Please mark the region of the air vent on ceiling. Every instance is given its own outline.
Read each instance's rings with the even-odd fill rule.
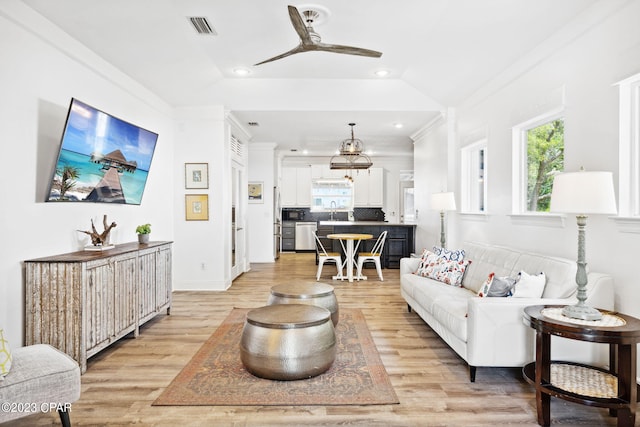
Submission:
[[[259,123],[254,121],[250,121],[252,122],[247,122],[248,126],[257,127],[259,126]]]
[[[205,35],[217,35],[217,33],[209,23],[205,17],[188,17],[189,20],[194,28],[198,34]]]

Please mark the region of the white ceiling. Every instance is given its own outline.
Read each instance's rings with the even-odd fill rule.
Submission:
[[[328,19],[315,27],[323,42],[353,46],[382,51],[381,59],[321,52],[303,53],[258,66],[253,64],[292,49],[299,43],[289,18],[287,5],[292,4],[301,10],[309,3],[275,0],[113,0],[106,1],[69,0],[22,0],[29,6],[173,106],[225,105],[250,133],[254,142],[274,142],[287,153],[292,148],[308,150],[310,155],[331,155],[341,140],[349,136],[349,122],[356,122],[355,133],[376,156],[412,153],[410,136],[448,107],[455,106],[594,4],[596,0],[345,0],[320,0],[316,3],[329,11]],[[214,36],[197,35],[188,20],[188,16],[205,16],[218,35]],[[240,78],[232,71],[240,66],[249,70],[249,75]],[[379,69],[386,69],[390,74],[382,79],[373,75]],[[257,127],[247,127],[246,122],[259,122]],[[402,122],[401,130],[392,126]]]

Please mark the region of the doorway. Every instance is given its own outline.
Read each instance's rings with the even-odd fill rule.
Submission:
[[[246,255],[246,234],[245,230],[246,218],[245,214],[247,201],[246,194],[246,187],[244,173],[245,175],[244,166],[232,161],[231,174],[231,186],[232,184],[231,199],[231,281],[245,271]]]

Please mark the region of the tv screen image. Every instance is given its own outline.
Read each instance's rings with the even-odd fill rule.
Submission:
[[[70,105],[47,201],[60,201],[118,203],[139,205],[141,202],[156,144],[158,135],[99,110],[74,98]]]

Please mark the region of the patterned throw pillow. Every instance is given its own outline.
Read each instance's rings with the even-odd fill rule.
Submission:
[[[546,282],[546,275],[542,272],[536,275],[530,275],[524,271],[520,271],[513,290],[513,297],[526,298],[541,298],[543,293]]]
[[[461,287],[464,272],[471,261],[467,260],[463,261],[449,261],[443,258],[436,256],[430,263],[416,273],[422,276],[433,279],[449,285]]]
[[[416,275],[424,276],[425,269],[430,265],[437,260],[438,256],[434,253],[426,249],[422,252],[421,260],[415,273]]]
[[[11,353],[8,342],[5,338],[3,329],[0,329],[0,380],[4,380],[4,377],[8,374],[11,367],[12,362],[12,358]]]
[[[452,261],[461,261],[464,259],[465,253],[464,249],[458,250],[449,250],[445,248],[434,246],[433,249],[433,253],[447,260]]]
[[[508,297],[512,296],[512,290],[516,282],[515,279],[508,277],[495,277],[495,275],[492,271],[489,275],[487,279],[483,284],[478,293],[478,297]]]

